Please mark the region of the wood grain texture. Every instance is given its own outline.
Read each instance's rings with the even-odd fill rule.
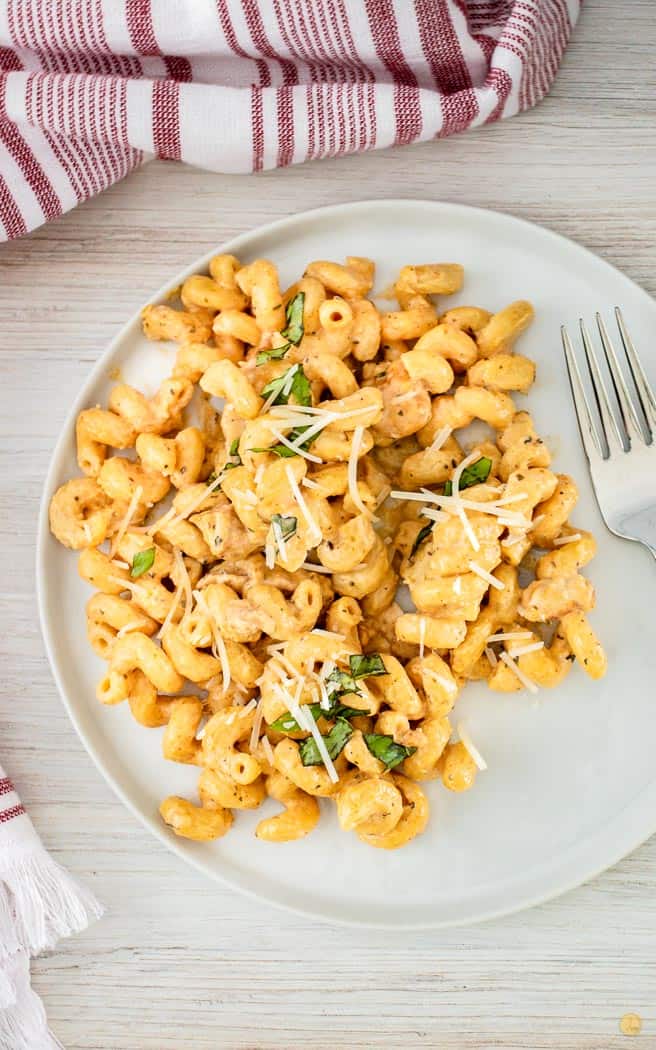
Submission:
[[[587,4],[551,94],[538,108],[520,117],[449,141],[320,163],[251,178],[215,175],[167,164],[150,164],[106,194],[4,250],[0,256],[0,385],[3,407],[0,423],[0,570],[2,582],[0,753],[49,849],[107,902],[108,915],[91,929],[33,964],[34,984],[46,1002],[52,1026],[67,1050],[295,1050],[299,1048],[383,1048],[612,1050],[626,1044],[617,1026],[623,1012],[635,1009],[645,1020],[637,1045],[656,1048],[656,838],[589,885],[527,913],[469,929],[408,935],[334,929],[269,909],[203,880],[152,839],[111,794],[79,743],[59,702],[37,626],[33,573],[36,514],[49,455],[72,398],[108,340],[154,288],[194,257],[241,231],[306,208],[371,196],[414,196],[463,202],[513,212],[579,240],[656,293],[656,148],[653,67],[656,27],[652,0]]]

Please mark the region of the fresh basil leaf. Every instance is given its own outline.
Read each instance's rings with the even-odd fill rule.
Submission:
[[[351,674],[354,679],[370,676],[375,676],[384,675],[388,673],[381,657],[377,652],[372,654],[356,655],[349,656],[349,661]]]
[[[257,366],[265,364],[272,360],[279,360],[283,358],[291,347],[291,341],[288,341],[287,343],[281,346],[258,352],[256,356],[256,364]]]
[[[231,457],[238,457],[239,442],[239,438],[235,438],[231,443],[229,449],[229,453]]]
[[[282,458],[292,458],[297,454],[285,445],[279,444],[273,445],[275,446],[252,448],[249,451],[256,453],[272,453]]]
[[[282,336],[294,345],[298,345],[303,337],[304,331],[304,325],[303,321],[305,296],[305,292],[298,292],[288,304],[286,310],[286,316],[287,326],[281,333]]]
[[[431,534],[435,524],[431,522],[423,526],[420,530],[412,546],[409,557],[412,559],[420,546],[423,542]]]
[[[311,388],[310,383],[302,369],[299,365],[294,365],[280,376],[270,381],[261,391],[261,396],[266,399],[276,395],[272,403],[274,405],[288,404],[291,396],[293,396],[296,404],[307,406],[312,404]],[[289,375],[293,369],[293,375]]]
[[[271,520],[272,523],[276,523],[280,528],[283,541],[295,534],[297,530],[297,517],[289,516],[286,517],[279,514],[273,514]]]
[[[274,394],[276,395],[272,403],[274,405],[287,403],[287,398],[282,392],[285,385],[288,381],[290,369],[288,369],[278,377],[272,380],[261,389],[260,396],[266,400]],[[291,366],[294,368],[297,366]]]
[[[371,754],[385,764],[386,771],[393,769],[405,759],[416,752],[417,748],[403,745],[396,743],[392,736],[377,734],[364,734],[364,739]]]
[[[290,393],[294,398],[296,404],[304,406],[311,406],[312,400],[311,385],[302,368],[300,366],[294,376]]]
[[[335,685],[336,688],[331,690],[331,695],[336,696],[359,692],[358,687],[353,677],[345,671],[335,668],[327,678],[326,681],[327,686]]]
[[[154,547],[139,551],[134,555],[130,572],[130,576],[134,579],[139,577],[146,573],[152,566],[154,562],[156,552]]]
[[[338,703],[335,708],[332,708],[328,711],[323,711],[323,714],[331,719],[336,718],[350,719],[357,716],[370,714],[368,709],[353,708],[340,703]]]
[[[290,712],[286,712],[270,724],[270,728],[281,733],[304,732],[307,731],[300,726]],[[316,722],[322,715],[327,716],[328,712],[323,710],[318,702],[307,706]]]
[[[330,707],[326,709],[319,703],[314,703],[307,706],[316,722],[321,718],[328,719],[332,721],[338,719],[349,719],[361,715],[369,714],[368,710],[349,707],[339,702],[336,694],[331,694],[330,699]],[[281,733],[306,732],[297,722],[290,712],[286,712],[270,724],[270,728]]]
[[[322,737],[330,758],[334,760],[339,755],[343,748],[354,732],[353,728],[346,719],[338,718],[330,732]],[[302,741],[299,747],[299,752],[303,766],[318,765],[323,763],[315,738],[311,736]]]
[[[249,451],[257,453],[273,453],[282,458],[289,458],[294,457],[297,453],[281,443],[268,447],[249,448]],[[293,442],[297,441],[310,426],[294,428],[287,436],[288,441]],[[316,434],[306,442],[302,442],[300,446],[302,449],[307,450],[317,435]]]
[[[492,465],[492,461],[486,457],[481,457],[479,460],[472,464],[463,471],[460,477],[459,486],[459,492],[474,485],[484,482],[488,479]],[[444,495],[448,496],[452,496],[452,483],[450,480],[445,483],[444,490]]]

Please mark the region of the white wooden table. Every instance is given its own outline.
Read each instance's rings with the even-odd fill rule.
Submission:
[[[646,80],[656,37],[653,0],[588,4],[551,95],[541,106],[515,120],[449,141],[307,166],[254,178],[219,176],[165,164],[151,164],[111,191],[0,253],[2,436],[0,570],[3,603],[0,753],[52,855],[84,879],[109,906],[106,918],[34,965],[34,984],[45,1000],[53,1028],[68,1050],[223,1050],[315,1048],[382,1048],[611,1050],[626,1043],[617,1026],[623,1012],[636,1009],[645,1020],[638,1046],[656,1047],[656,838],[597,880],[562,899],[505,920],[457,931],[391,935],[331,928],[258,905],[196,875],[154,841],[114,797],[83,750],[57,697],[37,626],[33,573],[36,514],[47,462],[73,395],[119,324],[166,278],[189,260],[245,228],[310,207],[378,195],[440,198],[508,210],[578,239],[656,293],[656,153],[654,85]]]

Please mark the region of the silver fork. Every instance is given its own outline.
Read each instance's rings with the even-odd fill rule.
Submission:
[[[626,359],[637,397],[632,396],[619,363],[616,351],[600,313],[596,314],[597,327],[617,401],[612,405],[599,366],[598,358],[584,321],[580,320],[580,333],[596,404],[593,411],[585,391],[572,343],[565,327],[560,328],[573,399],[583,445],[588,460],[597,503],[607,527],[617,536],[643,543],[656,557],[656,400],[623,319],[620,309],[615,307],[615,316]]]

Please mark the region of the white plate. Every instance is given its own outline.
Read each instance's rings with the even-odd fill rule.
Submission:
[[[402,264],[446,260],[464,263],[466,276],[464,293],[447,300],[498,309],[515,298],[529,298],[536,305],[537,321],[522,338],[521,350],[538,362],[538,381],[528,400],[540,433],[551,443],[557,469],[574,474],[582,494],[572,521],[596,533],[600,550],[588,573],[598,589],[598,606],[592,620],[609,653],[609,673],[601,683],[592,683],[577,666],[559,689],[541,692],[537,701],[525,694],[502,696],[477,685],[468,686],[456,707],[490,766],[467,795],[451,795],[438,784],[427,785],[432,811],[427,832],[398,853],[374,850],[340,831],[328,805],[317,830],[305,841],[277,846],[257,841],[252,832],[262,813],[239,814],[230,835],[214,844],[196,844],[176,837],[161,825],[157,810],[161,798],[174,792],[194,798],[198,770],[162,760],[159,730],[144,730],[133,721],[126,705],[107,709],[95,700],[94,689],[104,667],[86,641],[84,606],[91,592],[76,573],[76,556],[60,547],[48,533],[47,505],[54,488],[76,473],[73,420],[81,408],[107,400],[111,369],[119,368],[124,379],[152,392],[166,374],[174,351],[143,339],[137,315],[126,325],[99,361],[73,407],[54,454],[41,506],[37,570],[42,628],[51,665],[66,708],[86,748],[116,793],[156,836],[195,868],[260,898],[322,919],[375,926],[417,928],[470,922],[520,909],[572,888],[618,860],[656,831],[656,719],[651,685],[656,676],[653,613],[655,573],[652,557],[636,545],[618,540],[605,530],[593,497],[572,410],[560,346],[559,325],[600,309],[607,314],[619,303],[643,355],[650,354],[656,323],[656,304],[626,277],[582,248],[550,232],[502,214],[435,202],[386,200],[342,205],[306,213],[243,235],[220,248],[247,261],[262,255],[277,262],[283,282],[293,282],[309,260],[357,254],[373,257],[378,265],[376,288],[384,289]],[[191,273],[205,269],[209,254],[169,281],[156,300]]]

